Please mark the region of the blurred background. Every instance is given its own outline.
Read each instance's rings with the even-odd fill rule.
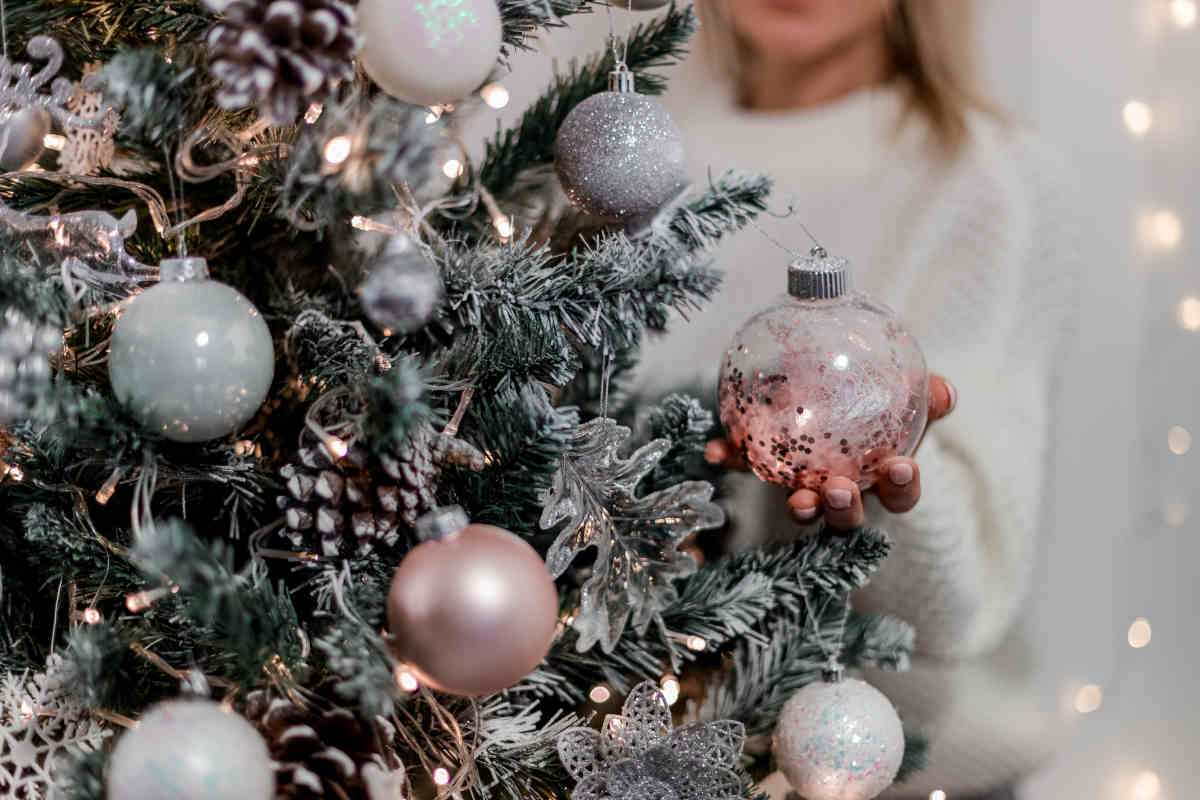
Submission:
[[[1200,10],[1193,0],[962,0],[978,5],[977,44],[983,81],[991,97],[1037,129],[1045,140],[1067,156],[1080,189],[1087,261],[1083,288],[1082,357],[1062,367],[1069,412],[1058,437],[1057,470],[1049,487],[1054,524],[1047,536],[1031,613],[1040,649],[1037,682],[1061,699],[1062,712],[1078,724],[1069,748],[1021,788],[1027,800],[1180,800],[1200,796],[1200,694],[1193,676],[1200,653],[1197,631],[1199,542],[1193,533],[1200,510],[1200,485],[1191,433],[1200,434],[1200,274],[1196,261],[1200,227],[1197,150],[1200,140]],[[464,141],[477,144],[526,106],[548,82],[554,63],[586,56],[604,46],[608,23],[599,13],[545,39],[540,54],[517,57],[512,74],[483,94],[488,104],[464,132]],[[795,193],[802,221],[805,187],[778,187],[781,194]]]

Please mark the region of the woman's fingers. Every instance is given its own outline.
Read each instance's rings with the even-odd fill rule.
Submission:
[[[902,513],[911,510],[919,501],[921,494],[921,485],[919,468],[913,458],[895,457],[883,462],[877,469],[877,480],[875,489],[883,506],[892,513]]]
[[[865,520],[865,514],[860,490],[854,481],[843,477],[831,477],[824,488],[823,497],[826,523],[832,528],[842,531],[852,531],[862,526]]]
[[[956,387],[942,376],[934,374],[930,378],[929,422],[935,421],[944,417],[953,411],[957,403],[958,395]]]
[[[816,492],[806,489],[802,489],[795,492],[789,497],[788,506],[793,518],[798,522],[803,523],[811,522],[817,518],[821,510],[821,498]]]

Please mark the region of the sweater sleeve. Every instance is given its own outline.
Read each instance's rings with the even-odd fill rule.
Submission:
[[[922,477],[922,500],[909,514],[890,515],[872,495],[867,498],[868,521],[889,531],[897,543],[892,555],[858,598],[860,607],[874,608],[909,621],[918,631],[918,652],[952,660],[989,651],[1003,638],[1026,601],[1042,520],[1056,409],[1056,366],[1066,355],[1073,337],[1077,258],[1064,185],[1048,158],[1031,143],[1019,140],[981,148],[983,155],[951,177],[909,252],[910,295],[903,301],[906,312],[917,310],[919,334],[925,342],[931,370],[945,374],[959,388],[959,405],[950,417],[931,426],[917,455]]]

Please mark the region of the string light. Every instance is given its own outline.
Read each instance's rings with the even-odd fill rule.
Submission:
[[[1161,790],[1161,781],[1159,777],[1155,772],[1147,770],[1140,773],[1135,777],[1132,786],[1131,794],[1134,800],[1154,800],[1159,797]]]
[[[1149,621],[1145,618],[1138,618],[1131,625],[1128,631],[1128,641],[1131,647],[1138,649],[1144,648],[1150,644],[1152,637],[1152,629]]]
[[[1168,502],[1163,511],[1164,521],[1168,526],[1173,528],[1178,527],[1186,521],[1189,512],[1188,505],[1182,500],[1175,499]]]
[[[45,148],[53,151],[60,152],[65,148],[66,142],[65,136],[58,134],[51,133],[45,135],[43,139],[43,144]]]
[[[663,695],[668,704],[672,706],[678,701],[680,694],[680,684],[677,678],[672,675],[665,675],[660,684]]]
[[[433,781],[439,786],[444,786],[449,784],[451,777],[450,773],[445,767],[438,767],[433,774]]]
[[[88,607],[83,612],[83,620],[88,624],[94,625],[100,623],[102,618],[99,610],[93,607]]]
[[[1177,248],[1181,243],[1183,236],[1182,222],[1176,213],[1169,209],[1162,209],[1151,213],[1143,215],[1139,221],[1139,234],[1147,248],[1153,250],[1168,251]]]
[[[1198,10],[1195,0],[1171,0],[1170,7],[1170,13],[1173,20],[1180,28],[1188,28],[1194,25],[1197,19]]]
[[[510,93],[502,84],[496,83],[492,83],[485,86],[480,90],[480,94],[486,104],[492,108],[497,110],[502,109],[508,105],[510,100]]]
[[[332,455],[339,459],[344,458],[348,453],[349,447],[345,441],[337,437],[331,436],[326,443],[327,448]]]
[[[1103,700],[1103,691],[1098,685],[1090,684],[1081,688],[1076,692],[1074,700],[1074,707],[1077,712],[1081,714],[1089,714],[1095,712],[1101,707]]]
[[[602,704],[608,701],[611,697],[611,692],[605,685],[596,685],[589,691],[589,699],[596,704]]]
[[[319,119],[323,112],[323,105],[320,103],[312,103],[305,113],[304,120],[307,124],[314,124]]]
[[[456,159],[449,159],[443,166],[443,172],[448,178],[455,179],[463,175],[465,171],[465,167],[462,162]]]
[[[1179,304],[1177,313],[1178,321],[1181,327],[1189,331],[1200,331],[1200,298],[1193,296],[1187,296],[1182,299]]]
[[[946,800],[947,794],[942,790],[938,789],[931,792],[929,796],[929,800]]]
[[[329,140],[324,150],[324,158],[326,162],[332,165],[338,165],[344,162],[349,158],[352,148],[352,144],[350,138],[346,136],[337,136]]]
[[[419,688],[419,683],[413,674],[407,669],[398,665],[395,669],[395,675],[397,683],[402,690],[409,693],[416,692]]]
[[[34,711],[31,703],[27,700],[22,700],[20,704],[20,714],[23,719],[28,720],[32,719],[34,715]]]
[[[514,225],[512,219],[507,216],[501,215],[494,218],[493,224],[498,234],[502,240],[507,241],[512,237],[515,231]]]
[[[1124,122],[1128,130],[1137,137],[1144,136],[1151,128],[1153,124],[1153,112],[1147,104],[1139,100],[1131,100],[1124,106],[1122,114]]]
[[[1168,446],[1171,452],[1177,455],[1184,455],[1189,452],[1192,442],[1192,438],[1190,432],[1185,428],[1181,426],[1173,426],[1168,433]]]
[[[704,651],[707,647],[707,642],[703,637],[697,636],[692,636],[687,639],[686,644],[689,649],[698,652]]]

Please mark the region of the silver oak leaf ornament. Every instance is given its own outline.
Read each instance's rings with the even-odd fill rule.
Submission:
[[[696,532],[722,525],[725,513],[712,501],[713,486],[703,481],[688,481],[639,498],[636,486],[672,448],[669,439],[653,440],[623,459],[619,450],[630,437],[630,430],[607,418],[598,418],[580,426],[549,487],[540,497],[544,508],[539,525],[546,531],[566,523],[546,555],[551,575],[559,577],[582,550],[596,548],[595,562],[582,588],[581,608],[572,625],[578,634],[577,649],[582,653],[599,642],[605,652],[612,652],[628,623],[641,633],[678,596],[673,581],[691,575],[696,569],[694,558],[677,547]]]

